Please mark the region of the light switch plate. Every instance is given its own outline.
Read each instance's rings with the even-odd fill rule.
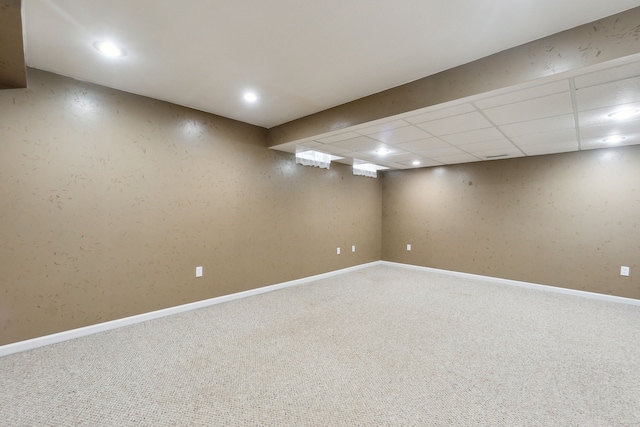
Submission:
[[[197,268],[196,266],[196,277],[202,277],[203,275],[203,268],[202,266],[198,266]]]
[[[411,251],[411,244],[407,244],[407,251]]]
[[[629,276],[630,274],[630,268],[627,266],[621,266],[620,271],[620,275],[623,276]]]
[[[340,247],[338,247],[337,250],[337,251],[338,256],[341,252]]]
[[[352,245],[352,252],[355,252],[356,250],[356,246],[354,245]]]

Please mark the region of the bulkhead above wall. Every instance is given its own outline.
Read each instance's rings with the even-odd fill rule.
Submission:
[[[26,73],[26,64],[25,60],[22,27],[21,0],[0,0],[0,89],[11,89],[26,88],[27,84]]]

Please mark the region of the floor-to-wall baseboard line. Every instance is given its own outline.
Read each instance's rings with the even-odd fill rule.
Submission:
[[[0,357],[11,354],[20,352],[85,336],[130,325],[218,304],[247,297],[307,283],[326,278],[378,265],[382,261],[376,261],[329,272],[276,284],[195,302],[114,320],[44,336],[0,346]]]
[[[381,265],[387,265],[419,270],[445,274],[504,284],[526,288],[589,298],[618,303],[640,306],[640,300],[636,299],[628,298],[585,291],[526,282],[468,273],[438,269],[429,267],[386,261],[380,261]]]
[[[155,319],[226,302],[302,284],[378,265],[384,265],[433,272],[527,288],[601,300],[618,303],[640,306],[640,300],[622,297],[532,283],[441,269],[387,261],[376,261],[359,265],[316,275],[236,293],[168,308],[101,323],[58,333],[0,346],[0,357],[101,332]]]

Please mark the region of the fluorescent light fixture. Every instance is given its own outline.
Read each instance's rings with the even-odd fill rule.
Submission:
[[[247,102],[251,103],[255,103],[258,99],[258,95],[253,92],[246,92],[243,97],[243,99]]]
[[[385,170],[390,168],[378,165],[363,161],[362,160],[354,159],[353,162],[353,175],[361,176],[365,176],[375,178],[377,178],[377,170]]]
[[[418,160],[414,160],[412,163],[412,165],[417,166],[421,164],[422,163]]]
[[[625,109],[608,114],[608,118],[609,117],[620,120],[625,120],[640,114],[640,110],[638,109]]]
[[[622,136],[611,136],[601,140],[604,142],[610,144],[614,144],[619,143],[626,139],[626,137]]]
[[[381,148],[377,150],[374,152],[380,156],[384,156],[390,153],[390,150],[389,150],[385,148]]]
[[[306,166],[311,166],[328,169],[330,168],[330,164],[332,160],[339,160],[343,157],[336,156],[329,154],[316,151],[303,147],[296,147],[296,163]]]
[[[93,46],[100,52],[104,55],[112,58],[125,56],[126,52],[121,48],[114,43],[110,41],[101,41],[93,43]]]

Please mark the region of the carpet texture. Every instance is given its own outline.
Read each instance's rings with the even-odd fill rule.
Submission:
[[[0,358],[0,425],[13,426],[504,426],[640,426],[640,307],[583,298],[391,266],[376,266],[315,282],[263,294]]]

